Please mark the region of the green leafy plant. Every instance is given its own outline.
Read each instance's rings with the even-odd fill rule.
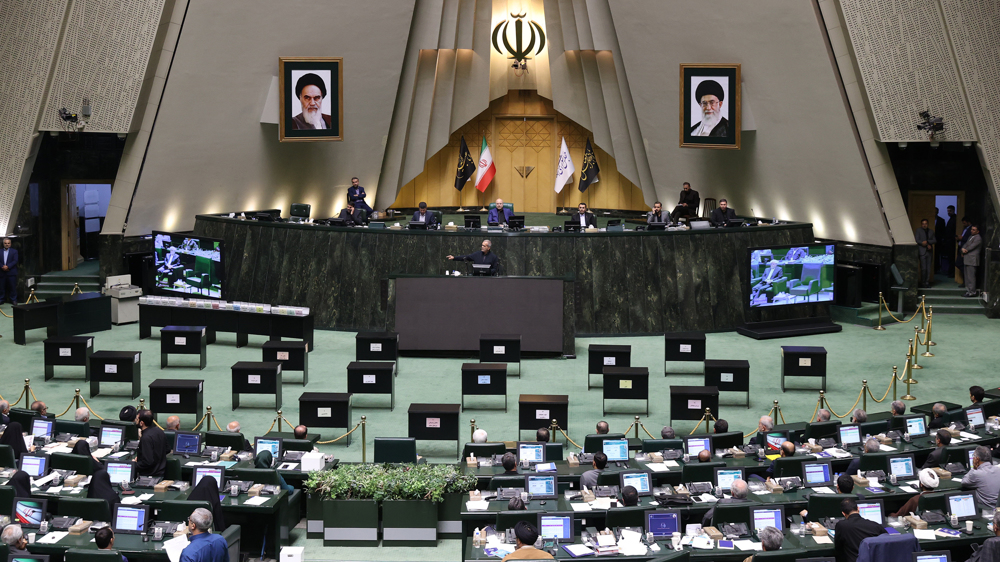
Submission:
[[[453,465],[418,465],[346,464],[332,470],[312,472],[305,484],[307,490],[324,498],[340,500],[349,499],[384,501],[389,500],[427,500],[442,503],[445,493],[466,492],[475,489],[478,480],[475,476],[461,474]]]

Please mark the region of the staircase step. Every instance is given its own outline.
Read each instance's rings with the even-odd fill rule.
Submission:
[[[953,296],[933,296],[935,297],[928,296],[925,302],[929,305],[939,306],[942,305],[958,305],[967,304],[971,299],[963,297],[963,293]]]
[[[970,299],[966,299],[967,303],[962,305],[955,304],[947,305],[934,305],[934,313],[957,314],[984,314],[985,310],[979,300]]]

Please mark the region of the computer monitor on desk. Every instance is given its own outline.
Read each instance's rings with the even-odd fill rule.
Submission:
[[[525,216],[521,215],[512,215],[508,221],[508,225],[510,229],[517,230],[522,230],[525,226]]]
[[[915,416],[908,416],[905,418],[906,428],[906,432],[912,437],[921,437],[927,435],[925,419],[923,415],[919,415]]]
[[[518,462],[528,461],[530,463],[544,463],[546,460],[546,450],[545,443],[541,442],[518,442],[517,447],[517,458]]]
[[[675,510],[652,510],[646,512],[646,531],[653,534],[654,538],[658,539],[669,538],[676,532],[682,532],[679,511]]]
[[[684,449],[690,457],[697,457],[702,450],[707,450],[711,453],[713,453],[712,442],[711,436],[705,437],[688,437],[684,438]]]
[[[607,457],[608,462],[622,462],[628,460],[628,441],[625,439],[606,439],[602,441],[602,450]]]
[[[564,222],[564,232],[581,232],[581,227],[579,222],[569,220]]]
[[[627,486],[631,486],[637,490],[639,496],[648,496],[652,495],[651,472],[635,470],[622,471],[619,475],[621,491]]]
[[[914,456],[913,454],[903,454],[889,457],[888,461],[890,470],[890,474],[895,476],[899,479],[910,479],[916,477],[916,470]]]
[[[556,476],[553,474],[541,475],[543,474],[529,474],[525,476],[525,491],[529,494],[532,499],[557,499],[558,488],[557,490]]]
[[[753,532],[758,533],[765,527],[773,527],[780,531],[783,531],[784,517],[784,509],[780,506],[770,506],[766,507],[756,507],[752,508]]]
[[[981,427],[985,425],[985,421],[983,411],[981,407],[970,407],[965,410],[967,425]]]
[[[474,263],[471,265],[472,269],[472,275],[477,276],[488,276],[492,275],[491,266],[490,264],[476,264]]]
[[[554,540],[557,542],[573,542],[574,538],[574,518],[572,512],[548,512],[548,513],[538,513],[538,526],[539,536],[543,539]]]
[[[481,215],[464,215],[464,223],[466,229],[481,229]]]
[[[647,225],[647,231],[665,231],[667,227],[666,223],[655,223]]]
[[[54,421],[50,419],[41,417],[36,417],[32,419],[31,434],[35,437],[51,437],[53,432]]]
[[[427,230],[429,226],[427,222],[416,221],[412,221],[408,223],[408,229],[413,230]]]

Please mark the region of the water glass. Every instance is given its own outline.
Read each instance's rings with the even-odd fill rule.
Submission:
[[[162,540],[163,536],[163,528],[161,527],[155,527],[154,530],[154,540],[158,541]]]

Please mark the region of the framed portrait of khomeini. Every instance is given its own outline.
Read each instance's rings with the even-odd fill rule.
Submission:
[[[279,57],[279,96],[280,100],[279,121],[279,142],[338,141],[343,140],[344,113],[343,102],[343,59],[339,57]]]
[[[741,111],[740,89],[741,79],[741,64],[680,64],[680,147],[691,147],[731,149],[740,149]]]

